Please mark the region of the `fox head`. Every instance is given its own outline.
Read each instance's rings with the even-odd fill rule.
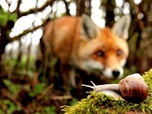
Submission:
[[[120,20],[116,22],[112,28],[113,29],[107,28],[100,28],[93,23],[93,22],[88,16],[84,15],[83,15],[81,19],[81,31],[80,36],[82,41],[78,53],[80,60],[80,65],[81,69],[91,72],[97,71],[102,72],[103,75],[107,78],[112,79],[121,78],[123,74],[123,66],[125,65],[128,55],[129,51],[127,41],[126,41],[128,37],[128,32],[130,24],[130,16],[128,15],[123,16]]]

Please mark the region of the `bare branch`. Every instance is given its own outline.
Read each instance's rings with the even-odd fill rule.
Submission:
[[[65,0],[63,0],[64,4],[65,4],[66,12],[67,15],[70,15],[70,11],[68,7],[69,3]]]
[[[17,5],[15,12],[19,15],[20,15],[19,8],[20,8],[21,0],[18,0]]]
[[[43,24],[35,27],[32,29],[24,30],[23,32],[16,36],[12,38],[9,38],[9,42],[14,42],[12,41],[18,40],[23,36],[29,33],[30,32],[32,32],[44,26],[46,22],[47,21],[43,22]]]
[[[9,38],[9,42],[14,42],[12,41],[18,40],[23,36],[29,33],[30,32],[32,32],[40,28],[41,27],[43,27],[47,21],[45,20],[44,20],[42,25],[37,26],[32,29],[24,30],[23,32],[16,36],[12,38]],[[50,0],[46,1],[46,2],[42,7],[35,10],[36,9],[32,9],[26,12],[21,13],[20,12],[19,17],[27,15],[31,13],[33,13],[44,10],[44,9],[55,1],[56,0]],[[18,1],[18,5],[16,11],[20,8],[19,7],[20,1],[19,3],[20,0]]]
[[[52,5],[55,0],[47,0],[46,3],[41,7],[36,9],[38,10],[35,10],[35,8],[29,10],[25,12],[22,12],[19,16],[19,17],[27,15],[33,13],[38,12],[44,10],[47,6]]]

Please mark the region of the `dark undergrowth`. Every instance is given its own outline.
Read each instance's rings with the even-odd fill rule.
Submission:
[[[76,89],[69,87],[69,91],[65,91],[63,88],[64,85],[61,77],[59,72],[53,69],[49,69],[50,73],[46,76],[39,72],[36,72],[34,65],[33,59],[31,58],[30,58],[27,63],[27,59],[23,57],[19,62],[17,59],[12,59],[8,58],[3,61],[0,66],[0,114],[58,114],[63,113],[61,109],[61,106],[68,105],[74,105],[75,103],[88,95],[87,91],[90,91],[90,89],[82,88],[81,85],[82,83],[87,84],[91,84],[90,81],[91,80],[96,84],[110,83],[109,82],[101,79],[97,79],[100,77],[94,75],[86,76],[88,75],[84,72],[77,70],[76,78],[77,80],[77,89]],[[135,70],[133,67],[131,71],[126,71],[127,75],[130,72],[134,72]]]

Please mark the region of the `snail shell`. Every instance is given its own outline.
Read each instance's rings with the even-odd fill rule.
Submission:
[[[128,76],[120,81],[119,84],[120,90],[123,98],[128,101],[136,102],[140,102],[146,99],[148,95],[148,87],[144,80],[140,75],[136,73],[137,74],[135,74]]]

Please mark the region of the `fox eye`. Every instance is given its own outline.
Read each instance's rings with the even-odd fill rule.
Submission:
[[[116,53],[118,57],[119,56],[123,54],[122,50],[118,49]]]
[[[105,55],[104,51],[100,50],[101,51],[97,51],[96,54],[96,55],[100,57],[104,57]]]

